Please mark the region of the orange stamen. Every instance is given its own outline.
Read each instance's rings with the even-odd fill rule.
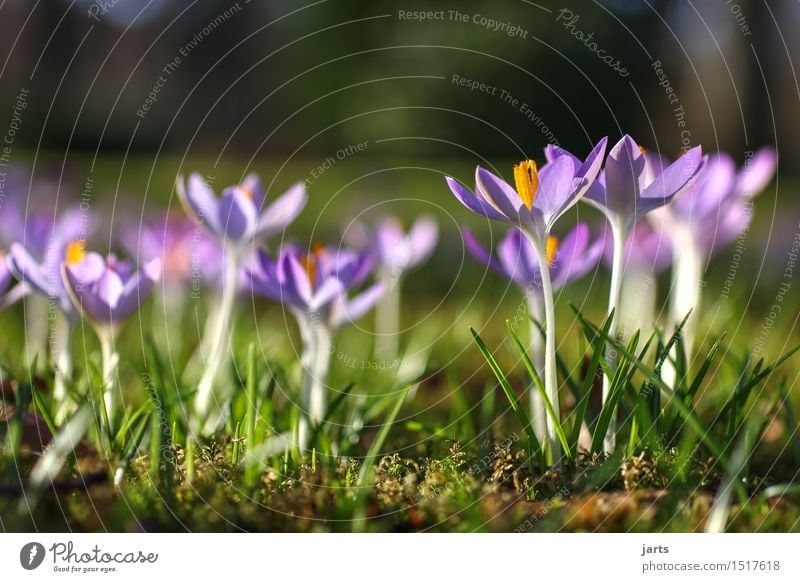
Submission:
[[[84,260],[86,254],[85,247],[85,242],[82,240],[77,240],[68,244],[65,250],[65,261],[68,266],[73,266],[80,263]]]
[[[532,160],[525,160],[514,166],[515,189],[529,211],[531,211],[539,183],[536,163]]]
[[[550,235],[547,240],[546,247],[546,257],[548,266],[552,266],[557,254],[558,250],[559,240],[557,237]]]

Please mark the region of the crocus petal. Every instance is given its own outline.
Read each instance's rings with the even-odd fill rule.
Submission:
[[[251,239],[255,232],[257,220],[257,210],[253,202],[246,194],[237,188],[228,188],[223,193],[218,206],[218,218],[222,231],[227,239],[233,242],[245,242]]]
[[[295,256],[291,255],[287,255],[283,264],[285,281],[287,287],[308,306],[312,296],[312,291],[310,282],[306,271]]]
[[[180,175],[176,184],[177,194],[188,214],[207,226],[210,231],[218,236],[222,236],[218,215],[218,202],[210,187],[199,173],[193,173],[189,176],[188,183],[185,187],[183,179]]]
[[[492,269],[499,274],[505,277],[511,277],[506,270],[491,254],[488,250],[479,243],[472,233],[470,229],[465,227],[461,230],[464,243],[468,251],[479,263]]]
[[[315,291],[308,307],[311,311],[315,311],[325,306],[338,296],[347,291],[344,285],[338,278],[330,277],[323,281]]]
[[[53,297],[53,282],[47,280],[42,268],[21,244],[14,243],[9,250],[9,253],[4,264],[7,264],[8,270],[19,280],[30,286],[33,291],[47,297]]]
[[[610,151],[605,166],[605,190],[603,199],[591,198],[598,204],[604,207],[613,214],[624,216],[633,216],[641,192],[644,188],[646,176],[646,160],[635,141],[629,135],[625,135]]]
[[[701,146],[696,146],[683,154],[660,174],[641,192],[641,196],[644,201],[651,201],[658,205],[668,202],[674,197],[684,192],[694,185],[698,176],[698,171],[702,168],[703,160]]]
[[[695,185],[685,194],[674,200],[669,209],[682,219],[696,224],[701,228],[705,228],[707,219],[715,219],[720,213],[728,197],[732,196],[735,180],[735,165],[731,157],[723,154],[717,154],[708,157],[702,174]]]
[[[256,237],[262,238],[271,236],[286,229],[296,218],[305,206],[307,201],[307,193],[303,183],[297,183],[264,209],[258,221],[258,225],[256,229]]]
[[[12,273],[7,265],[7,258],[0,253],[0,296],[6,291],[8,287],[12,277]]]
[[[568,233],[559,246],[551,267],[554,289],[560,288],[570,282],[580,278],[597,265],[603,250],[603,239],[597,240],[590,244],[590,234],[589,229],[586,225],[581,223]]]
[[[445,179],[451,191],[460,202],[467,208],[473,212],[489,219],[507,221],[506,217],[481,199],[478,198],[471,192],[454,179],[446,175]]]
[[[347,322],[354,322],[364,315],[374,306],[384,293],[385,287],[382,282],[378,282],[370,287],[360,294],[353,298],[345,302],[342,315],[338,325]]]
[[[427,217],[420,217],[414,224],[409,232],[408,236],[411,253],[410,266],[415,266],[420,264],[426,260],[432,253],[438,241],[438,224],[433,218]]]
[[[476,169],[476,192],[482,199],[503,216],[507,219],[516,222],[521,207],[525,207],[523,201],[515,189],[499,177],[485,169],[479,166]],[[567,160],[567,165],[571,165]]]
[[[128,318],[140,308],[142,303],[146,300],[155,284],[160,280],[161,272],[161,260],[157,258],[150,261],[143,266],[140,271],[136,272],[125,285],[123,291],[120,296],[116,307],[112,309],[111,316],[114,321],[122,321]]]
[[[758,150],[750,160],[746,161],[744,166],[737,176],[736,195],[750,198],[761,192],[769,183],[772,179],[776,170],[777,160],[777,155],[775,151],[772,147],[765,147]]]
[[[530,243],[518,229],[511,229],[498,245],[498,254],[502,268],[508,277],[524,291],[530,286],[540,286],[541,279],[535,254]]]
[[[253,201],[256,208],[260,208],[264,203],[266,197],[266,193],[260,178],[257,173],[250,173],[244,178],[239,187],[245,190],[247,194]]]
[[[573,186],[573,180],[575,176],[575,168],[571,159],[566,156],[559,156],[552,162],[546,164],[539,170],[539,188],[534,201],[534,207],[540,210],[544,217],[545,224],[548,228],[574,203],[575,193]]]

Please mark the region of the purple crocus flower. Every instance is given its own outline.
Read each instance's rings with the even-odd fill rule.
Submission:
[[[524,292],[541,292],[539,266],[531,246],[518,229],[511,229],[497,247],[497,259],[475,239],[470,229],[464,228],[462,232],[465,244],[470,253],[481,263],[488,266],[501,275],[512,280]],[[550,274],[553,290],[557,290],[570,282],[582,277],[597,264],[603,249],[603,239],[591,242],[589,228],[585,224],[581,223],[566,235],[561,243],[552,234],[548,239],[547,249]]]
[[[187,218],[164,215],[139,223],[127,223],[123,225],[120,239],[126,250],[142,264],[156,258],[161,259],[164,281],[182,284],[191,278],[194,252],[198,250],[200,241],[206,238],[204,230],[197,234],[195,225]]]
[[[19,284],[20,289],[10,289],[13,276],[7,264],[7,255],[0,249],[0,310],[8,307],[21,298],[25,291],[23,284]]]
[[[375,234],[376,251],[383,271],[397,278],[402,272],[419,265],[429,258],[435,247],[438,240],[438,226],[435,220],[430,217],[424,216],[417,219],[406,234],[401,223],[397,218],[387,218],[382,220],[376,225]]]
[[[539,170],[533,160],[525,160],[514,167],[515,188],[511,186],[496,175],[478,166],[476,170],[476,186],[474,195],[448,175],[446,180],[452,192],[463,205],[474,212],[489,219],[505,221],[517,227],[531,244],[540,269],[546,326],[544,377],[545,390],[558,417],[559,399],[556,363],[555,310],[547,254],[547,240],[554,223],[585,194],[599,173],[608,138],[602,138],[583,162],[563,149],[552,150],[554,157]],[[555,424],[559,420],[547,417],[547,444],[556,462],[560,462],[561,451]]]
[[[188,183],[185,187],[182,177],[178,177],[177,192],[189,215],[203,223],[209,231],[221,241],[225,241],[235,245],[241,245],[256,240],[263,239],[283,231],[297,216],[306,204],[307,196],[303,183],[297,183],[285,193],[270,204],[266,204],[266,193],[259,177],[255,174],[248,175],[241,184],[225,188],[220,198],[216,198],[211,188],[199,173],[194,173],[189,176]]]
[[[71,325],[77,321],[79,314],[72,302],[66,289],[61,275],[61,271],[64,260],[64,252],[68,243],[58,240],[52,241],[44,253],[43,262],[39,262],[22,244],[16,243],[12,244],[7,260],[8,267],[17,279],[29,287],[32,291],[53,301],[64,314]]]
[[[352,299],[347,298],[347,291],[359,286],[374,269],[374,261],[369,252],[356,253],[352,251],[318,246],[307,253],[294,245],[287,245],[281,251],[276,262],[264,251],[259,251],[246,273],[255,293],[280,302],[294,309],[296,313],[305,314],[322,322],[333,332],[346,323],[355,321],[372,308],[383,292],[385,286],[378,282]]]
[[[263,250],[253,259],[251,268],[246,271],[255,293],[283,303],[291,308],[298,322],[303,342],[302,364],[304,369],[304,377],[301,395],[302,414],[299,426],[298,442],[300,447],[306,449],[312,423],[320,422],[325,416],[327,406],[326,381],[331,356],[335,351],[332,343],[334,334],[345,323],[354,321],[371,309],[383,293],[383,282],[374,284],[353,298],[348,298],[348,291],[360,285],[374,268],[374,260],[369,252],[360,253],[318,246],[307,252],[295,246],[286,246],[281,251],[276,262]]]
[[[161,261],[157,258],[148,262],[140,269],[136,269],[132,262],[118,259],[113,254],[105,258],[94,252],[86,253],[84,240],[68,243],[64,252],[64,261],[61,266],[61,275],[70,298],[75,307],[93,327],[100,341],[102,356],[102,376],[104,384],[104,403],[110,430],[114,429],[115,390],[118,356],[114,351],[116,331],[121,324],[138,310],[161,276]]]
[[[638,220],[650,212],[668,203],[692,187],[697,180],[703,168],[702,152],[699,146],[688,150],[677,161],[666,167],[657,156],[646,153],[627,133],[609,151],[603,172],[582,199],[605,214],[611,230],[613,243],[613,259],[608,311],[615,314],[611,322],[609,332],[613,338],[618,334],[618,316],[624,266],[624,250],[630,231]],[[607,454],[614,453],[616,424],[612,421],[605,440],[604,449]],[[603,386],[603,402],[607,400],[610,389],[610,378],[606,375]],[[555,161],[568,155],[559,150],[552,149],[547,153]],[[608,355],[612,369],[616,352],[609,346]]]
[[[702,175],[686,194],[651,217],[652,222],[663,227],[669,234],[673,251],[672,287],[670,297],[670,323],[674,328],[690,314],[683,328],[683,339],[686,352],[691,355],[701,296],[701,281],[705,264],[709,256],[731,242],[748,227],[753,214],[751,199],[765,188],[774,175],[777,159],[774,149],[768,147],[758,150],[738,172],[732,158],[724,153],[716,153],[709,156]],[[674,371],[667,361],[664,378],[667,383],[674,382]]]
[[[397,218],[384,218],[376,224],[374,233],[368,233],[364,227],[360,229],[361,236],[360,247],[372,248],[379,264],[378,275],[385,285],[385,292],[376,306],[375,329],[375,351],[378,356],[387,359],[395,358],[398,354],[399,340],[401,291],[403,276],[409,270],[425,262],[433,251],[438,241],[438,224],[431,216],[422,216],[415,221],[407,232]],[[354,231],[359,232],[358,227]]]
[[[462,233],[465,244],[470,253],[481,263],[514,282],[524,292],[530,319],[530,339],[533,362],[540,376],[546,370],[541,335],[537,325],[542,320],[542,299],[541,276],[537,258],[530,243],[518,229],[511,229],[498,245],[496,258],[482,245],[477,241],[468,228],[463,228]],[[579,224],[568,233],[560,245],[556,237],[549,235],[547,242],[547,258],[553,291],[584,275],[596,265],[602,251],[602,239],[591,243],[589,229],[585,224]],[[537,389],[534,385],[530,390],[530,415],[534,430],[540,439],[546,438],[548,417],[546,407]]]
[[[208,412],[217,378],[227,355],[226,343],[229,339],[235,296],[239,286],[240,266],[247,247],[257,240],[266,238],[282,231],[294,220],[306,204],[307,198],[304,183],[296,184],[270,204],[266,204],[266,192],[258,176],[250,173],[239,185],[226,188],[218,199],[207,182],[197,173],[192,173],[189,177],[187,186],[180,175],[177,180],[177,193],[187,212],[192,218],[200,223],[222,244],[225,256],[222,295],[214,325],[203,339],[203,345],[208,347],[208,354],[198,386],[195,400],[196,416],[203,424],[201,428],[207,432],[213,429],[213,423],[220,419],[209,418]]]
[[[86,253],[83,241],[75,241],[66,246],[65,261],[62,267],[62,276],[69,295],[76,309],[96,325],[112,327],[123,322],[137,311],[161,276],[161,261],[157,258],[150,260],[138,271],[131,261],[117,259],[113,254],[104,259],[100,254],[92,252]]]
[[[584,201],[596,207],[606,215],[613,229],[618,226],[626,232],[642,217],[653,210],[668,203],[693,186],[699,178],[703,165],[702,153],[700,145],[690,149],[673,163],[665,167],[654,154],[648,154],[627,134],[609,151],[603,171],[584,197]],[[561,150],[551,149],[548,155],[555,160],[566,155]],[[647,162],[652,155],[652,163]]]

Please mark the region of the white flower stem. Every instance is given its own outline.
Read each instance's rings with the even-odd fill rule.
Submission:
[[[616,340],[619,334],[618,328],[620,300],[623,276],[625,249],[629,229],[620,221],[610,220],[613,239],[613,254],[611,280],[609,294],[608,313],[615,312],[609,327],[609,336]],[[616,412],[611,418],[604,440],[604,452],[609,455],[614,452],[616,444]],[[612,372],[616,369],[617,357],[617,351],[610,343],[606,348],[606,360]],[[611,381],[610,376],[604,376],[602,392],[602,404],[605,405],[610,395]]]
[[[29,364],[33,363],[34,359],[38,356],[37,367],[41,368],[44,363],[44,357],[46,354],[48,330],[48,299],[38,294],[32,294],[26,299],[24,310],[25,319],[26,359]]]
[[[298,446],[302,452],[309,446],[309,441],[312,425],[320,422],[325,416],[327,408],[327,390],[326,381],[330,363],[331,346],[332,336],[331,332],[321,319],[319,313],[296,313],[300,328],[303,345],[303,353],[301,359],[303,370],[303,380],[301,396],[301,412],[298,433]]]
[[[545,391],[555,413],[555,420],[548,413],[546,421],[547,443],[551,452],[554,466],[560,466],[562,453],[560,441],[558,440],[555,422],[560,423],[560,406],[556,360],[555,308],[545,244],[546,236],[541,240],[528,234],[524,233],[533,246],[537,259],[540,273],[545,316],[545,328],[544,385]]]
[[[118,355],[114,350],[115,340],[115,331],[112,325],[104,325],[96,327],[96,332],[100,342],[102,359],[103,397],[103,403],[108,421],[108,426],[109,434],[113,434],[115,417],[114,417],[116,398],[116,382]]]
[[[670,328],[673,332],[691,310],[691,314],[682,329],[682,337],[688,361],[691,359],[700,297],[700,289],[702,274],[703,256],[691,231],[687,225],[675,224],[672,230],[673,262],[672,277],[672,287],[670,299]],[[676,353],[674,348],[662,369],[662,378],[668,386],[674,387],[677,379],[677,372],[671,360],[675,357]]]
[[[55,418],[56,425],[61,425],[73,411],[73,407],[67,397],[67,387],[72,377],[73,369],[71,353],[71,338],[73,330],[73,322],[60,313],[51,341],[51,357],[54,364],[54,370],[55,374],[53,396],[56,407]]]
[[[388,272],[382,275],[385,292],[376,306],[376,352],[380,357],[390,359],[398,355],[399,337],[401,282],[400,278]]]
[[[196,420],[202,428],[208,417],[214,388],[218,375],[227,354],[231,336],[230,323],[237,289],[240,255],[238,249],[228,248],[226,253],[225,270],[222,297],[217,321],[215,326],[210,329],[212,335],[209,342],[203,339],[203,344],[210,346],[204,370],[198,386],[195,402]]]
[[[533,289],[529,289],[526,296],[529,315],[530,331],[530,340],[532,356],[532,362],[538,375],[543,378],[545,367],[545,348],[540,330],[537,323],[542,324],[542,303],[540,298]],[[547,431],[547,413],[543,398],[532,381],[528,389],[530,397],[529,402],[531,422],[533,426],[534,432],[540,441],[546,437]]]

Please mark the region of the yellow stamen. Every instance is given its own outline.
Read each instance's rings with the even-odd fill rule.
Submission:
[[[85,242],[81,240],[77,240],[68,244],[65,250],[65,261],[68,266],[72,266],[81,263],[84,259],[86,254],[85,247]]]
[[[539,186],[539,182],[536,163],[532,160],[525,160],[514,166],[514,174],[516,189],[518,194],[524,203],[528,210],[532,209],[535,196]]]
[[[309,282],[313,288],[316,278],[317,267],[319,256],[325,252],[325,247],[318,243],[314,243],[310,252],[303,257],[300,258],[300,263],[306,272]]]
[[[646,151],[645,148],[640,145],[639,144],[638,148],[642,155],[646,155]]]
[[[546,247],[546,255],[548,266],[552,266],[557,254],[558,250],[559,239],[557,237],[550,235],[547,240]]]
[[[251,188],[245,187],[247,186],[239,185],[238,190],[251,200],[255,199],[254,198],[254,193]]]

